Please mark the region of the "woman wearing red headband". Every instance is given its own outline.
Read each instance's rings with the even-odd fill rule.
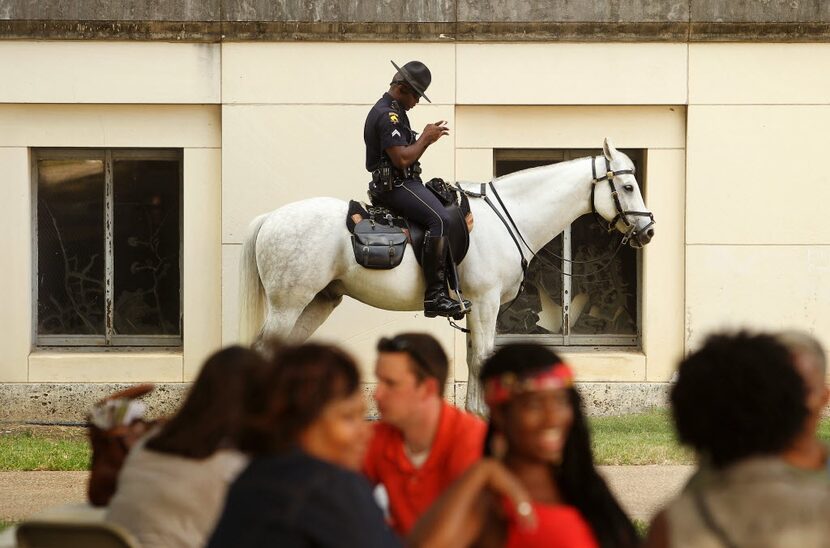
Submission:
[[[459,516],[457,534],[478,539],[470,543],[476,546],[537,547],[556,548],[633,547],[639,543],[634,527],[597,472],[593,462],[588,429],[571,371],[556,354],[541,346],[528,344],[503,346],[482,366],[481,381],[491,414],[485,446],[485,459],[463,476],[430,511]],[[505,475],[516,479],[517,486],[505,479]]]

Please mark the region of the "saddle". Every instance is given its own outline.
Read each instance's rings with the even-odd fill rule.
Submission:
[[[399,265],[403,259],[407,242],[412,246],[417,262],[421,264],[423,244],[426,232],[424,227],[408,220],[396,212],[384,207],[364,204],[351,200],[345,222],[351,234],[355,259],[362,266],[373,269],[390,269]],[[470,211],[468,198],[440,179],[435,178],[425,184],[439,199],[449,212],[453,221],[448,230],[451,258],[456,265],[461,263],[468,250],[469,244],[469,233],[466,218]]]

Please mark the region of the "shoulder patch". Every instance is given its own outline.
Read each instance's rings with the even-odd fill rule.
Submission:
[[[394,112],[389,112],[388,115],[391,122],[391,123],[396,124],[399,122],[398,114]]]

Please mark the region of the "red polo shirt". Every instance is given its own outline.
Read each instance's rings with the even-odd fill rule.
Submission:
[[[399,534],[406,535],[417,520],[453,481],[459,477],[468,467],[480,459],[487,425],[478,417],[460,410],[444,402],[441,411],[438,429],[427,459],[420,468],[415,468],[406,456],[401,430],[381,422],[374,425],[374,433],[364,465],[364,473],[374,484],[384,484],[389,497],[392,525]]]

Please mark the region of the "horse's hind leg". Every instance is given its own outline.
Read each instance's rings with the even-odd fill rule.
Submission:
[[[290,340],[293,342],[302,342],[312,335],[329,316],[332,312],[342,301],[342,295],[337,294],[327,289],[320,292],[314,298],[305,308],[297,320],[290,334]]]

